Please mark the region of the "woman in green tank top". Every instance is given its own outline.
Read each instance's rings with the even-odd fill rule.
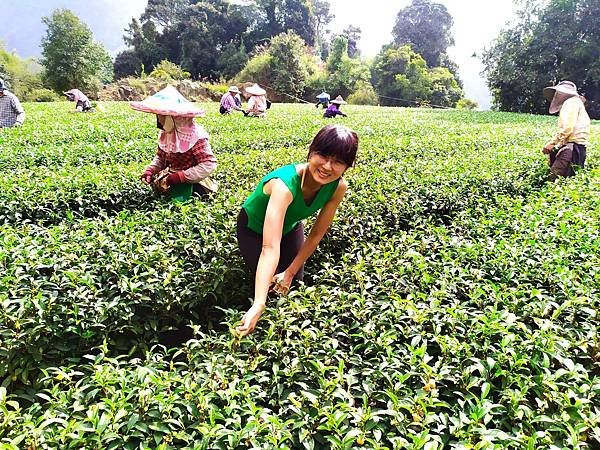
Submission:
[[[353,130],[340,125],[327,125],[320,130],[311,143],[306,163],[287,165],[267,174],[244,203],[238,217],[237,232],[238,241],[243,258],[254,279],[254,304],[245,314],[237,330],[242,336],[251,333],[265,308],[267,295],[272,284],[276,292],[286,294],[294,278],[302,281],[304,264],[313,253],[332,222],[337,209],[347,190],[347,183],[342,177],[346,170],[353,165],[358,147],[358,136]],[[302,220],[318,212],[318,217],[305,241]]]

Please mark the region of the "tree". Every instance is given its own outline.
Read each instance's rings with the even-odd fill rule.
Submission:
[[[326,32],[325,28],[335,16],[330,11],[330,5],[328,0],[313,0],[312,10],[315,18],[315,46],[317,50],[317,53],[323,56],[323,52],[326,41]]]
[[[42,82],[40,76],[41,68],[31,59],[23,60],[16,54],[6,51],[1,41],[0,44],[0,78],[9,86],[10,90],[14,93],[22,100],[27,101],[30,97],[30,93],[34,91],[42,88]]]
[[[142,25],[138,20],[134,18],[127,29],[124,38],[124,42],[132,48],[126,50],[118,54],[115,60],[114,67],[115,77],[120,78],[126,76],[135,74],[140,75],[143,66],[147,70],[151,70],[154,66],[164,59],[168,59],[169,55],[168,49],[163,46],[160,41],[161,34],[157,30],[155,23],[152,21],[145,21]]]
[[[63,91],[75,87],[87,92],[96,93],[102,83],[111,81],[113,68],[110,56],[103,46],[94,42],[89,28],[75,15],[67,9],[54,10],[51,16],[41,19],[47,26],[46,34],[42,40],[42,64],[44,68],[43,80],[47,85],[58,91]]]
[[[394,42],[399,46],[409,44],[413,50],[424,58],[429,67],[440,66],[447,48],[455,43],[450,31],[453,24],[453,19],[444,5],[425,0],[413,0],[412,4],[399,11],[393,31]]]
[[[600,0],[552,0],[542,3],[528,2],[520,12],[518,22],[513,26],[502,31],[489,50],[484,53],[483,60],[485,67],[484,71],[494,98],[494,104],[499,110],[535,113],[547,113],[548,103],[543,99],[542,92],[543,88],[564,79],[568,79],[576,83],[580,91],[585,93],[588,102],[586,106],[591,117],[600,119],[600,23],[595,16],[600,8]]]
[[[357,86],[360,82],[363,86],[370,82],[370,70],[367,64],[356,58],[350,58],[348,54],[348,39],[344,36],[340,35],[335,38],[331,46],[329,56],[326,63],[327,79],[326,85],[327,89],[336,95],[341,95],[345,97],[357,90]]]
[[[462,95],[462,90],[453,75],[447,68],[437,67],[429,69],[425,60],[418,54],[413,51],[409,45],[397,46],[391,44],[383,47],[379,54],[375,57],[372,68],[373,84],[380,96],[381,105],[411,106],[432,104],[439,106],[454,107]]]
[[[239,46],[232,42],[226,44],[219,56],[217,62],[217,71],[227,79],[230,79],[243,68],[248,61],[249,58],[243,40]]]
[[[189,6],[193,3],[198,3],[187,0],[148,0],[145,10],[141,17],[141,21],[144,23],[151,22],[156,26],[163,28],[167,28],[172,27],[184,19],[188,11]]]
[[[360,28],[352,25],[350,25],[342,31],[342,36],[346,37],[348,44],[348,57],[353,58],[360,56],[360,51],[358,48],[358,44],[361,38],[361,33],[362,33]]]
[[[271,93],[275,94],[276,98],[281,101],[293,101],[293,97],[300,97],[304,91],[309,76],[314,72],[315,64],[312,56],[302,39],[293,32],[286,32],[272,38],[269,46],[249,60],[245,67],[235,78],[237,82],[242,83],[251,81],[256,82],[271,89]]]
[[[232,45],[240,48],[242,36],[247,27],[247,23],[237,6],[226,0],[205,0],[195,4],[188,9],[186,19],[180,22],[175,30],[180,46],[179,64],[195,76],[213,79],[218,79],[222,75],[218,68],[224,66],[224,62],[220,57],[225,50],[230,50]]]
[[[245,6],[246,16],[250,23],[249,30],[249,41],[258,44],[262,43],[274,36],[287,31],[292,31],[302,38],[310,47],[315,45],[317,22],[312,0],[248,0]],[[320,11],[324,10],[324,6],[320,4]],[[327,0],[322,0],[326,4]]]
[[[306,54],[305,44],[299,36],[292,32],[287,32],[274,37],[271,41],[269,52],[271,59],[271,69],[272,75],[271,84],[274,90],[282,94],[286,93],[297,97],[302,95],[306,81],[308,77],[308,73],[301,60],[301,55]]]

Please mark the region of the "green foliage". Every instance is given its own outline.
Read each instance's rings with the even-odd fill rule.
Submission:
[[[341,95],[345,97],[359,89],[359,85],[365,86],[369,82],[370,76],[370,70],[367,64],[357,58],[350,58],[348,55],[348,39],[344,36],[337,36],[333,43],[327,60],[326,69],[327,76],[326,85],[326,89],[334,95]]]
[[[431,89],[430,100],[432,104],[444,106],[455,106],[460,98],[463,96],[463,92],[453,74],[446,67],[435,67],[428,71],[431,82]]]
[[[91,30],[80,19],[67,9],[58,9],[53,12],[51,16],[41,19],[47,26],[46,34],[42,40],[42,64],[44,68],[43,78],[46,85],[57,91],[61,92],[75,87],[92,94],[96,94],[104,83],[111,82],[113,75],[112,59],[102,45],[93,42]]]
[[[229,42],[224,48],[217,62],[217,68],[220,74],[226,79],[231,79],[236,74],[243,69],[249,58],[245,46],[243,42],[238,46],[232,42]]]
[[[118,54],[115,59],[114,66],[115,77],[118,79],[132,75],[136,75],[141,76],[140,69],[144,67],[152,68],[161,61],[169,57],[168,52],[163,48],[158,40],[159,34],[153,22],[149,21],[141,25],[138,20],[134,18],[127,29],[124,38],[125,43],[132,47]],[[173,58],[178,63],[179,59]]]
[[[332,19],[327,14],[323,17],[317,18],[315,13],[319,12],[328,11],[328,5],[324,5],[322,1],[315,4],[311,1],[301,0],[250,0],[245,3],[244,12],[248,18],[248,22],[251,26],[248,38],[252,43],[257,43],[286,32],[292,32],[299,36],[308,45],[312,47],[315,43],[315,38],[317,30],[317,23],[320,23],[320,29]]]
[[[9,86],[11,90],[16,96],[22,100],[26,100],[31,91],[41,88],[42,84],[41,79],[39,75],[40,71],[39,65],[32,60],[23,60],[16,55],[11,53],[6,50],[0,41],[0,76]]]
[[[264,86],[269,86],[278,96],[280,101],[287,102],[294,100],[287,95],[298,97],[302,95],[306,85],[312,74],[316,73],[317,69],[312,56],[303,41],[291,31],[274,37],[266,48],[249,60],[245,67],[235,77],[236,82],[256,82]]]
[[[252,81],[264,85],[270,82],[271,67],[272,61],[272,56],[265,50],[251,58],[243,69],[235,76],[234,80],[240,83]]]
[[[478,109],[479,107],[478,103],[475,101],[470,99],[464,98],[460,98],[462,99],[459,99],[456,105],[456,108],[459,109],[471,110]]]
[[[585,93],[588,101],[586,106],[592,118],[600,118],[600,24],[596,18],[600,5],[600,0],[554,0],[540,4],[534,9],[530,4],[524,4],[517,23],[502,32],[489,50],[484,53],[483,60],[488,83],[494,97],[494,104],[499,110],[537,113],[547,113],[548,105],[542,95],[543,88],[565,79],[575,82],[580,90]]]
[[[372,70],[374,86],[381,97],[381,103],[385,105],[399,105],[408,106],[433,104],[432,105],[453,107],[462,95],[462,90],[453,75],[448,69],[440,67],[428,68],[424,59],[407,45],[398,47],[393,45],[384,46],[373,62]]]
[[[23,97],[23,101],[36,102],[53,102],[61,100],[61,97],[55,92],[49,89],[41,88],[43,89],[35,89],[29,92]]]
[[[277,92],[281,94],[289,94],[295,96],[300,96],[304,90],[308,74],[307,70],[302,61],[301,57],[307,53],[306,46],[300,37],[292,32],[286,32],[272,38],[268,51],[270,57],[270,86]]]
[[[166,81],[189,79],[190,73],[184,70],[177,65],[167,60],[164,60],[157,64],[149,75],[150,77]]]
[[[373,87],[369,82],[361,81],[356,84],[356,91],[349,95],[347,99],[348,103],[352,104],[361,105],[379,105],[379,98]]]
[[[298,105],[281,105],[262,121],[250,121],[239,115],[223,120],[214,103],[204,105],[207,114],[203,121],[220,164],[215,176],[222,189],[210,200],[174,205],[154,196],[137,178],[157,148],[154,117],[132,111],[126,103],[107,103],[107,114],[68,114],[72,104],[26,104],[29,119],[22,128],[5,130],[0,153],[0,442],[1,448],[204,449],[490,449],[593,450],[600,444],[598,311],[600,307],[600,159],[600,124],[593,122],[588,167],[571,179],[545,184],[546,164],[539,150],[556,125],[553,118],[505,113],[348,106],[353,112],[344,121],[360,135],[359,162],[345,174],[351,188],[325,238],[306,266],[306,284],[296,286],[287,298],[272,298],[253,336],[239,340],[229,332],[247,307],[251,292],[237,248],[234,225],[242,202],[268,170],[306,158],[306,144],[327,121]],[[186,328],[184,338],[173,342],[173,332]]]
[[[427,0],[413,0],[410,5],[400,10],[397,16],[395,25],[392,31],[394,42],[397,46],[410,45],[414,51],[422,56],[430,67],[440,66],[446,57],[446,49],[455,43],[450,30],[453,24],[453,19],[444,5]]]
[[[190,2],[183,0],[151,0],[139,20],[133,19],[124,38],[130,48],[119,54],[115,62],[115,72],[118,77],[137,74],[141,64],[153,68],[160,60],[167,59],[181,66],[195,77],[215,80],[231,78],[247,64],[249,53],[256,54],[261,46],[275,36],[288,32],[293,32],[310,45],[314,44],[318,23],[321,31],[330,20],[327,15],[316,17],[316,13],[328,8],[327,0],[314,3],[304,0],[253,0],[242,2],[233,2],[229,0],[206,0]]]
[[[373,74],[373,83],[378,93],[383,96],[381,103],[385,105],[397,105],[412,106],[417,103],[427,100],[428,87],[427,66],[425,60],[419,55],[411,50],[410,46],[395,47],[390,45],[384,47],[376,57],[373,62],[372,70]],[[401,104],[391,98],[384,97],[393,97],[401,99]]]
[[[147,77],[146,76],[142,78],[128,77],[128,82],[132,88],[134,88],[136,92],[140,92],[141,93],[145,96],[149,94],[148,88],[148,84],[143,80]]]

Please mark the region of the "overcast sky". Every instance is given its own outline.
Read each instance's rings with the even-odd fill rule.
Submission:
[[[9,50],[15,50],[21,57],[40,56],[39,44],[46,28],[41,22],[41,17],[50,15],[53,10],[59,8],[69,8],[90,27],[96,40],[100,41],[113,56],[124,48],[122,37],[126,28],[132,17],[139,18],[148,0],[0,0],[2,8],[2,25],[0,29],[0,38]],[[458,64],[460,76],[463,81],[467,97],[475,100],[485,109],[489,108],[490,94],[480,73],[482,69],[479,59],[472,57],[473,53],[479,54],[498,34],[500,30],[513,16],[513,0],[435,0],[445,5],[454,19],[453,34],[455,38],[455,46],[449,49],[450,56]],[[340,32],[349,25],[359,26],[363,32],[359,46],[364,56],[374,56],[384,44],[391,42],[391,33],[398,11],[410,4],[411,0],[329,0],[335,18],[330,26],[333,32]]]

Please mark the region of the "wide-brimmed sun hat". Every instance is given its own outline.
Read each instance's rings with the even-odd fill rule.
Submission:
[[[575,96],[579,96],[575,83],[565,80],[554,86],[547,87],[543,89],[543,95],[547,100],[551,101],[549,112],[552,114],[558,112],[566,99]]]
[[[347,104],[346,100],[345,102],[341,95],[339,95],[333,100],[331,100],[331,104],[332,103],[340,105]]]
[[[205,115],[205,111],[197,107],[180,94],[174,86],[169,86],[140,102],[130,102],[130,107],[135,110],[160,115],[188,117],[196,117]]]
[[[238,94],[240,93],[240,91],[237,86],[233,85],[234,86],[229,86],[228,91],[228,92],[232,92]]]
[[[3,79],[0,79],[0,91],[6,90],[7,89]]]
[[[321,100],[328,100],[330,99],[330,95],[324,91],[315,97],[318,99]]]
[[[248,94],[253,95],[265,95],[266,93],[266,91],[257,84],[256,83],[249,87],[248,87],[245,89]]]

